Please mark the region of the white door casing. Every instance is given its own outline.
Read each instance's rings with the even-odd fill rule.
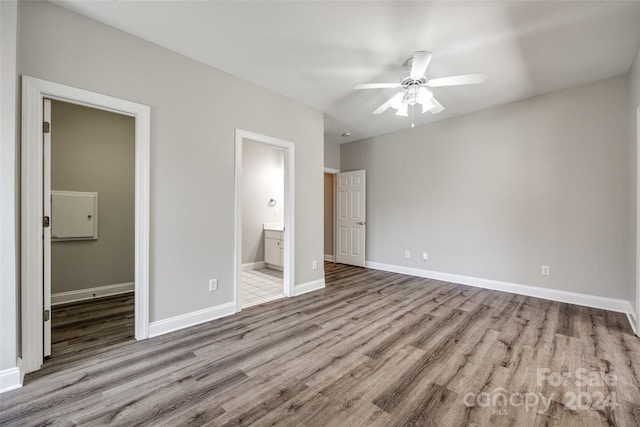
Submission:
[[[49,98],[135,117],[135,339],[140,340],[148,338],[149,330],[149,245],[150,113],[150,107],[129,101],[23,75],[22,82],[21,223],[21,374],[29,373],[40,368],[43,362],[44,332],[43,321],[45,269],[44,260],[43,218],[44,214],[44,140],[42,131],[44,118],[44,99]]]
[[[48,99],[43,99],[43,118],[44,122],[49,124],[49,128],[45,130],[43,126],[43,152],[44,156],[43,167],[43,203],[44,217],[49,219],[49,223],[43,228],[43,236],[44,240],[43,257],[44,276],[43,287],[43,313],[48,314],[43,319],[43,355],[46,357],[51,355],[51,226],[50,222],[51,214],[51,132],[53,131],[51,127],[51,101]]]
[[[365,266],[366,224],[366,170],[338,173],[336,177],[336,234],[337,239],[335,257],[335,262],[363,267]]]
[[[640,337],[640,104],[637,108],[636,127],[636,222],[636,254],[635,258],[636,268],[636,282],[635,323],[636,335]]]
[[[234,299],[236,313],[242,310],[240,294],[242,271],[242,188],[243,169],[242,165],[243,153],[243,140],[248,140],[283,149],[284,155],[284,251],[282,251],[283,275],[283,290],[286,297],[294,297],[295,262],[295,144],[292,142],[236,128],[235,133],[235,199],[234,264]]]

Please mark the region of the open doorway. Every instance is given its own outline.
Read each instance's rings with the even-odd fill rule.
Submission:
[[[149,176],[150,152],[150,107],[141,104],[44,80],[22,76],[22,143],[21,162],[22,166],[21,193],[21,373],[26,374],[40,369],[44,360],[47,332],[50,339],[51,319],[51,292],[44,289],[46,275],[51,273],[46,263],[50,253],[45,253],[45,241],[42,234],[51,233],[50,221],[45,214],[45,202],[50,202],[51,198],[45,196],[45,144],[50,126],[45,119],[45,99],[60,101],[133,117],[135,125],[135,162],[134,289],[135,337],[138,341],[149,337]]]
[[[135,215],[135,119],[130,116],[56,100],[44,99],[45,122],[49,123],[45,137],[44,186],[45,217],[50,217],[50,226],[45,228],[44,266],[45,270],[44,299],[51,302],[51,334],[45,333],[44,356],[50,356],[45,365],[50,372],[52,365],[63,366],[71,359],[83,358],[102,352],[107,347],[134,339]]]
[[[293,295],[294,243],[294,172],[293,168],[294,150],[293,143],[275,138],[237,129],[236,133],[235,232],[235,259],[234,296],[236,311],[272,300]]]
[[[324,261],[331,262],[335,262],[335,218],[336,214],[335,209],[335,187],[336,183],[335,179],[336,175],[340,171],[336,169],[325,168],[324,173],[324,257]]]
[[[284,297],[283,267],[284,263],[284,209],[287,202],[284,198],[284,152],[282,148],[245,139],[243,143],[243,154],[242,163],[243,177],[242,200],[242,272],[240,298],[242,309]]]

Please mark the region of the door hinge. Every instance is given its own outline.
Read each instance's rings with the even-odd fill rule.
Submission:
[[[45,227],[45,228],[50,226],[50,217],[48,216],[44,216],[43,219],[43,227]]]
[[[43,122],[43,132],[46,133],[50,133],[50,122]]]
[[[50,320],[50,311],[48,310],[44,310],[43,313],[43,321],[45,322]]]

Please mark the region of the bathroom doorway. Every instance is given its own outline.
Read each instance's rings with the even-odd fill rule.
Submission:
[[[291,246],[293,233],[293,218],[292,199],[293,191],[292,172],[293,144],[272,138],[238,130],[236,137],[236,272],[235,289],[236,311],[249,307],[292,295],[292,284],[293,250]]]

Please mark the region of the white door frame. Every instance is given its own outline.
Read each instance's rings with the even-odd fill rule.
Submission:
[[[636,266],[636,290],[635,313],[635,329],[636,335],[640,336],[640,104],[637,108],[636,127],[636,254],[635,258]]]
[[[295,175],[294,162],[294,144],[288,141],[236,128],[235,133],[235,210],[234,255],[234,301],[236,313],[241,311],[240,289],[242,274],[242,212],[243,140],[248,140],[265,144],[283,149],[284,155],[284,245],[285,243],[283,268],[284,296],[289,297],[294,296],[295,236],[294,232],[295,228],[294,214],[295,210],[294,189],[294,179]]]
[[[135,118],[135,339],[140,340],[148,338],[149,330],[149,180],[150,158],[150,107],[140,104],[64,85],[30,77],[22,76],[22,139],[21,226],[22,354],[22,374],[39,369],[43,362],[43,257],[43,141],[43,99],[47,98],[131,116]]]
[[[51,219],[51,166],[51,132],[43,133],[43,215],[47,216]],[[51,237],[51,233],[52,225],[43,229],[43,236],[44,240],[43,253],[43,273],[44,277],[43,284],[43,309],[51,311],[51,275],[52,261],[51,252],[52,246]],[[43,357],[51,356],[51,326],[52,322],[51,315],[43,324]],[[43,101],[43,121],[51,122],[51,117],[52,101],[48,98]]]

